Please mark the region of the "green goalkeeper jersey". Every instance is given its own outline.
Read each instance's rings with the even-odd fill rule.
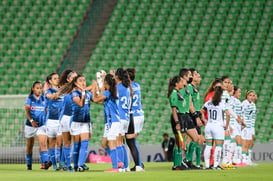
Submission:
[[[186,113],[186,103],[185,99],[181,93],[175,89],[174,88],[170,96],[169,97],[169,102],[171,107],[176,107],[177,109],[177,113]]]
[[[193,105],[195,109],[195,111],[200,111],[201,107],[200,106],[200,95],[198,89],[191,84],[190,84],[187,86],[189,91],[190,91],[192,97]]]

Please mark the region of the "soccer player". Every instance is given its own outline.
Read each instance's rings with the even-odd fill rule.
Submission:
[[[194,168],[200,169],[201,167],[201,155],[202,147],[203,143],[201,135],[201,129],[198,125],[197,127],[197,122],[201,121],[201,117],[200,108],[201,110],[200,101],[200,96],[197,86],[200,85],[201,80],[200,75],[196,70],[192,68],[193,69],[189,69],[191,72],[193,79],[191,83],[188,86],[190,93],[191,93],[193,106],[191,108],[191,117],[194,122],[197,132],[199,136],[199,140],[198,144],[194,147],[193,146],[190,137],[187,137],[187,143],[189,143],[189,152],[187,160],[189,160],[192,162],[193,153],[192,153],[195,149],[196,157],[196,166],[194,165],[191,166]]]
[[[86,84],[85,77],[82,75],[77,75],[73,80],[73,81],[69,83],[62,87],[61,94],[67,94],[71,93],[72,103],[72,116],[70,129],[70,133],[73,137],[74,146],[73,151],[73,155],[74,171],[84,172],[88,169],[85,165],[85,161],[88,153],[88,144],[91,137],[92,131],[90,115],[90,102],[93,98],[93,94],[85,90]]]
[[[185,162],[189,168],[195,168],[192,163],[192,155],[196,146],[198,145],[199,140],[199,136],[197,132],[195,124],[190,115],[190,113],[196,114],[194,108],[192,101],[191,92],[193,92],[192,87],[190,84],[192,80],[191,70],[190,72],[188,69],[182,68],[181,70],[180,68],[179,76],[186,81],[186,84],[183,89],[180,90],[180,92],[185,99],[185,103],[186,113],[182,116],[185,123],[182,128],[183,132],[183,136],[185,137],[185,134],[190,137],[192,141],[190,143],[186,153],[186,160],[185,158],[183,162]],[[197,126],[200,127],[202,126],[202,123],[199,117],[196,117]]]
[[[207,102],[213,97],[215,88],[219,86],[222,87],[222,80],[218,78],[215,78],[211,83],[205,94],[204,99],[205,97],[205,103]],[[215,143],[212,144],[213,146],[211,150],[210,165],[211,169],[213,167],[214,163],[214,157],[213,157],[215,149]],[[207,111],[205,111],[204,115],[205,119],[208,119]]]
[[[246,90],[245,99],[242,103],[242,112],[245,124],[246,124],[246,126],[242,131],[242,158],[243,164],[249,165],[250,164],[249,155],[249,148],[251,144],[252,140],[252,124],[254,111],[255,111],[253,103],[255,92],[254,90]]]
[[[65,94],[64,97],[61,114],[60,120],[61,126],[62,135],[64,144],[63,149],[63,155],[65,159],[66,166],[63,167],[65,171],[67,168],[67,171],[72,172],[74,171],[72,167],[71,166],[71,143],[70,126],[70,122],[72,114],[72,101],[71,94]],[[68,69],[63,71],[60,77],[59,86],[61,87],[68,83],[72,82],[75,76],[76,78],[77,74],[77,73],[70,69]]]
[[[185,114],[187,110],[186,107],[186,102],[180,91],[183,89],[186,84],[186,80],[181,78],[180,76],[175,76],[169,80],[168,90],[167,97],[169,100],[170,105],[172,110],[172,112],[170,120],[173,132],[175,136],[175,145],[173,154],[174,164],[172,170],[183,170],[188,169],[187,165],[185,165],[182,161],[182,144],[180,138],[179,140],[178,132],[184,132],[185,130],[184,126],[185,122],[185,120],[183,120],[183,114]]]
[[[125,145],[123,141],[125,135],[128,131],[129,124],[130,118],[129,112],[131,108],[131,99],[132,93],[130,83],[129,76],[127,71],[121,68],[118,68],[115,73],[115,77],[116,83],[118,100],[117,101],[118,108],[120,119],[121,127],[120,132],[117,143],[118,157],[120,160],[124,165],[125,171],[130,171],[130,169],[128,163],[128,156],[127,151]]]
[[[139,83],[138,83],[134,81],[136,72],[134,68],[128,68],[127,71],[129,75],[131,86],[133,90],[133,95],[131,107],[130,120],[128,131],[126,134],[126,142],[131,152],[135,165],[131,170],[132,171],[144,171],[142,164],[142,161],[140,157],[140,151],[139,146],[136,139],[137,136],[141,131],[143,127],[144,121],[144,111],[142,110],[141,97],[141,89]]]
[[[25,136],[27,139],[26,156],[27,168],[28,170],[32,170],[32,154],[35,136],[37,135],[39,146],[41,162],[44,164],[46,169],[48,169],[49,165],[49,159],[47,149],[47,140],[45,122],[46,116],[45,103],[45,99],[43,95],[41,95],[42,91],[42,87],[41,82],[37,81],[35,81],[32,85],[28,98],[26,99],[25,106],[25,110],[27,119],[26,119],[25,123],[24,132]]]
[[[256,92],[253,98],[253,104],[254,110],[252,118],[252,140],[249,147],[249,165],[253,166],[257,165],[253,162],[252,161],[252,149],[254,145],[255,137],[255,124],[257,111],[256,106],[256,104],[255,104],[257,100],[257,95]]]
[[[61,169],[57,167],[56,154],[56,143],[57,145],[57,154],[59,162],[61,161],[61,154],[62,140],[61,129],[59,119],[63,102],[63,98],[58,90],[59,90],[59,77],[57,73],[51,73],[51,74],[47,76],[46,81],[50,87],[50,88],[46,90],[45,95],[48,106],[48,111],[46,124],[47,134],[49,141],[49,152],[50,158],[52,162],[53,168],[55,171],[59,171]]]
[[[233,87],[232,82],[229,78],[228,76],[222,76],[221,81],[222,79],[223,84],[222,88],[224,89],[222,96],[222,100],[226,105],[229,110],[229,112],[230,116],[234,118],[237,122],[241,121],[239,115],[236,115],[232,109],[232,103],[230,100],[230,96],[233,95]],[[233,168],[232,162],[230,159],[229,155],[231,147],[231,142],[230,131],[232,131],[232,128],[228,127],[229,128],[225,130],[225,138],[223,146],[223,153],[222,168]],[[224,122],[226,122],[226,116],[224,113]]]
[[[170,136],[166,133],[164,133],[163,136],[163,141],[161,146],[162,146],[163,151],[166,163],[167,162],[172,162],[173,160],[173,151],[175,144],[175,139],[171,137],[168,137]]]
[[[216,146],[214,154],[214,164],[213,169],[219,170],[223,169],[218,165],[220,164],[221,154],[222,149],[224,140],[225,130],[228,128],[230,115],[228,109],[222,100],[223,89],[220,87],[216,87],[214,93],[214,94],[211,100],[205,103],[205,104],[201,110],[202,115],[206,111],[208,111],[208,121],[205,127],[205,131],[206,147],[204,152],[205,166],[206,169],[209,169],[210,163],[210,155],[212,146],[212,142],[214,139]],[[226,115],[226,121],[225,124],[222,117],[224,111]]]
[[[241,130],[243,125],[244,127],[244,122],[240,123],[239,123],[232,117],[231,116],[230,123],[231,127],[233,128],[233,132],[231,132],[231,137],[236,140],[236,145],[233,158],[233,163],[236,165],[240,166],[242,163],[241,164],[242,151],[242,147]],[[231,99],[233,105],[233,109],[235,113],[241,117],[242,117],[242,104],[240,100],[239,100],[241,96],[241,90],[239,87],[235,86],[234,87],[234,93]]]
[[[119,172],[118,165],[117,143],[117,138],[120,132],[120,121],[118,109],[116,102],[117,98],[118,100],[117,93],[115,79],[113,75],[109,74],[107,74],[104,79],[103,82],[103,86],[105,89],[105,91],[98,95],[95,94],[95,88],[93,94],[96,95],[93,99],[93,102],[97,103],[104,102],[105,127],[104,132],[102,143],[102,146],[105,148],[109,147],[110,156],[112,161],[112,168],[104,172]]]

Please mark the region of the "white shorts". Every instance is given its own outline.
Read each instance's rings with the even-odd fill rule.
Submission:
[[[38,135],[46,135],[46,127],[44,126],[40,126],[42,127],[35,128],[31,126],[25,125],[24,129],[24,133],[26,138],[30,138],[34,137]]]
[[[72,123],[70,129],[70,134],[74,136],[79,135],[83,133],[91,133],[92,135],[92,128],[91,123],[74,122],[73,122]]]
[[[60,120],[56,120],[48,119],[46,125],[46,133],[49,138],[56,138],[58,136],[62,135],[61,128],[59,121]]]
[[[71,116],[63,115],[61,119],[61,131],[64,132],[70,132],[70,126]]]
[[[111,125],[110,129],[108,124],[105,124],[104,134],[103,137],[106,138],[108,139],[106,140],[116,140],[116,139],[120,132],[120,122],[113,122]]]
[[[255,128],[253,126],[251,129],[251,134],[254,135],[255,135]]]
[[[124,120],[121,119],[120,122],[120,129],[119,133],[123,136],[128,132],[129,122],[130,121]]]
[[[134,129],[136,134],[140,133],[142,131],[144,123],[144,116],[138,116],[134,117]]]
[[[230,133],[231,138],[236,138],[237,136],[241,136],[241,131],[242,133],[241,129],[241,125],[239,124],[235,124],[233,125],[229,125],[232,127],[233,131],[234,132]]]
[[[244,128],[242,131],[242,139],[245,140],[252,140],[252,128]]]
[[[206,127],[205,128],[205,138],[208,140],[213,140],[211,139],[218,140],[224,140],[225,136],[225,131],[222,125],[221,124],[213,123],[207,123]]]

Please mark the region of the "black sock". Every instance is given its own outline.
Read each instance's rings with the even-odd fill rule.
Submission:
[[[131,152],[131,154],[135,163],[136,166],[140,166],[140,162],[139,164],[140,160],[139,155],[140,155],[135,143],[135,139],[137,138],[134,138],[130,139],[126,139],[126,142]]]

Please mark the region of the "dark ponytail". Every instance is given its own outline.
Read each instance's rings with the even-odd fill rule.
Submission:
[[[110,87],[109,90],[111,94],[111,96],[115,99],[117,99],[117,95],[116,84],[114,76],[111,74],[107,74],[104,79],[104,82],[105,80]]]
[[[130,85],[130,82],[128,72],[122,68],[118,68],[115,73],[116,77],[117,75],[120,81],[121,79],[121,81],[124,87],[125,86],[127,89]]]
[[[67,79],[74,73],[76,73],[76,72],[70,69],[65,69],[67,70],[64,70],[61,74],[59,81],[59,85],[60,87],[66,84],[67,83],[68,83]]]
[[[236,91],[240,89],[238,86],[234,86],[233,89],[234,90],[233,95],[235,95]]]
[[[172,78],[169,80],[169,81],[168,89],[167,98],[169,98],[172,92],[176,85],[177,82],[178,84],[181,79],[180,76],[176,76]]]
[[[60,93],[63,94],[68,94],[72,92],[74,88],[78,87],[76,85],[77,80],[81,77],[85,77],[82,75],[78,74],[77,76],[73,78],[73,82],[72,80],[71,82],[66,84],[60,89]]]
[[[29,96],[33,94],[33,90],[32,90],[35,86],[37,84],[41,84],[42,85],[40,81],[36,81],[32,84],[29,94]]]
[[[212,98],[212,104],[215,106],[219,105],[219,103],[220,103],[222,99],[223,89],[222,88],[218,86],[218,87],[215,88],[213,97]]]
[[[219,78],[215,78],[211,83],[205,94],[204,98],[206,99],[207,95],[212,92],[213,92],[216,84],[221,83],[222,85],[222,80]]]

